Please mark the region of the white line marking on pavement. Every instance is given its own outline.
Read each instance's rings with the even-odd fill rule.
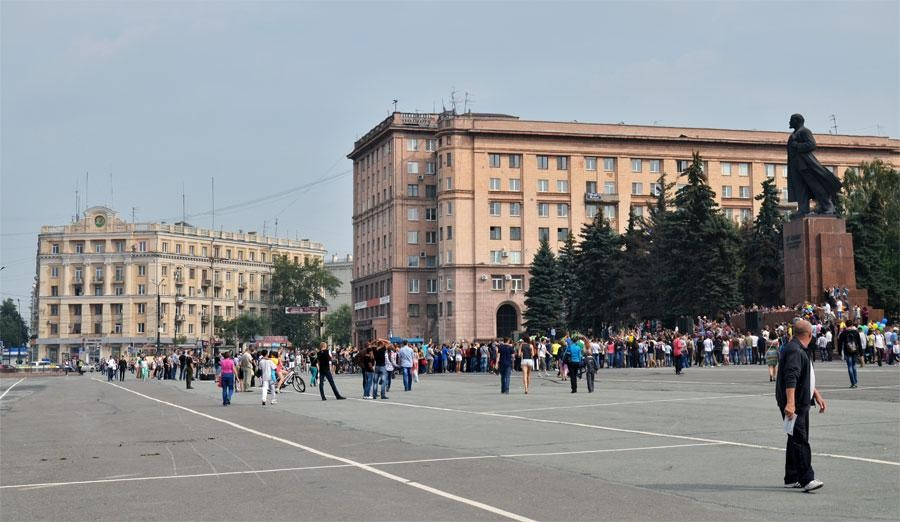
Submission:
[[[377,404],[388,406],[399,406],[474,415],[479,415],[549,424],[554,424],[615,432],[626,433],[691,441],[713,443],[747,448],[762,449],[784,452],[784,448],[737,442],[720,440],[698,437],[662,433],[639,430],[611,427],[565,421],[533,418],[515,415],[487,412],[471,411],[449,408],[402,403],[393,401],[371,401]],[[900,462],[890,461],[845,455],[825,453],[812,453],[812,455],[840,459],[896,466],[900,466]]]
[[[8,388],[0,395],[0,400],[2,400],[12,388],[24,380],[24,378],[20,378],[19,380],[14,383]]]
[[[138,396],[188,412],[232,427],[237,429],[291,446],[328,459],[337,461],[414,488],[501,516],[522,522],[533,522],[529,518],[474,500],[463,497],[386,472],[365,464],[349,459],[328,453],[284,438],[269,434],[220,418],[169,402],[146,395],[113,383],[107,382],[107,384]],[[104,382],[97,379],[93,379],[98,382]]]
[[[211,477],[218,477],[222,476],[297,471],[352,467],[352,464],[336,464],[334,465],[327,465],[300,467],[259,470],[249,470],[225,472],[195,474],[140,477],[130,477],[132,478],[121,477],[117,478],[113,477],[104,479],[63,482],[54,482],[30,484],[21,484],[0,486],[1,489],[53,487],[77,485],[143,481]]]
[[[631,401],[607,403],[596,403],[579,405],[565,406],[546,407],[526,409],[506,410],[500,410],[485,412],[486,413],[517,413],[566,409],[576,409],[603,406],[634,405],[672,402],[691,401],[701,401],[721,399],[743,398],[769,396],[774,395],[774,393],[766,393],[762,394],[730,395],[724,396],[702,397],[651,400],[643,401]]]
[[[35,489],[50,487],[128,482],[149,481],[156,480],[213,477],[254,474],[344,468],[355,467],[350,464],[325,465],[257,470],[250,470],[182,475],[136,477],[126,475],[107,477],[103,479],[78,481],[22,484],[0,486],[0,489],[16,489],[20,488]],[[716,445],[708,443],[701,444],[688,444],[661,446],[574,451],[568,452],[529,453],[498,455],[482,455],[427,459],[396,461],[365,463],[368,466],[381,466],[428,463],[464,460],[480,460],[504,458],[553,456],[577,454],[606,453],[651,450]]]

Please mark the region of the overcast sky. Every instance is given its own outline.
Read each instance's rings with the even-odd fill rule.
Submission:
[[[41,225],[67,224],[75,212],[75,189],[89,171],[88,204],[108,204],[129,220],[134,209],[137,221],[181,220],[184,189],[189,223],[210,226],[211,178],[215,177],[216,207],[238,206],[216,214],[216,228],[273,232],[277,217],[278,235],[322,241],[333,254],[352,253],[350,153],[353,141],[388,115],[396,98],[401,111],[429,111],[449,102],[451,90],[471,93],[473,111],[509,113],[528,119],[786,130],[789,113],[802,112],[813,132],[827,133],[834,113],[840,133],[899,135],[898,82],[900,9],[898,2],[496,2],[415,3],[286,2],[0,2],[0,207],[0,294],[27,302],[34,275],[36,239]]]

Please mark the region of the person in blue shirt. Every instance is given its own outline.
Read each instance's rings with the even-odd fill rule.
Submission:
[[[512,368],[514,351],[513,347],[510,343],[510,340],[505,338],[502,343],[498,344],[496,363],[501,379],[501,394],[509,394],[509,388],[511,372]]]
[[[568,369],[571,385],[571,393],[577,393],[577,383],[579,370],[581,366],[585,344],[583,340],[579,338],[576,342],[570,337],[566,337],[565,341],[568,359]]]

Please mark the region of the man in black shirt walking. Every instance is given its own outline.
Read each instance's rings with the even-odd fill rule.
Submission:
[[[804,348],[812,341],[812,325],[804,320],[795,320],[793,327],[794,337],[785,345],[779,356],[776,384],[776,400],[783,417],[787,419],[795,419],[792,433],[787,438],[784,484],[785,488],[802,488],[807,492],[823,487],[823,482],[816,480],[811,463],[811,449],[809,443],[809,410],[812,403],[818,404],[820,414],[826,410],[826,403],[815,386],[815,371]]]
[[[317,354],[317,362],[319,374],[319,389],[322,401],[325,401],[324,384],[326,378],[337,400],[341,400],[346,399],[339,392],[334,382],[331,370],[331,361],[332,359],[327,347],[327,343],[321,342],[319,351]]]
[[[498,346],[496,363],[498,368],[501,379],[501,394],[509,394],[509,389],[510,379],[513,361],[513,348],[509,343],[509,339],[505,339]]]

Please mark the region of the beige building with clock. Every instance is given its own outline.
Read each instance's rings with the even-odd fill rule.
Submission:
[[[80,357],[92,361],[133,348],[145,352],[155,347],[158,330],[161,344],[170,347],[174,344],[198,346],[212,339],[214,324],[244,314],[268,314],[271,308],[270,281],[274,256],[284,256],[301,263],[307,258],[324,259],[326,251],[322,243],[260,236],[254,232],[225,232],[193,227],[183,223],[130,223],[121,219],[109,208],[98,206],[86,209],[83,218],[66,226],[43,226],[38,237],[37,269],[35,291],[37,349],[34,356],[60,362],[70,357]]]

